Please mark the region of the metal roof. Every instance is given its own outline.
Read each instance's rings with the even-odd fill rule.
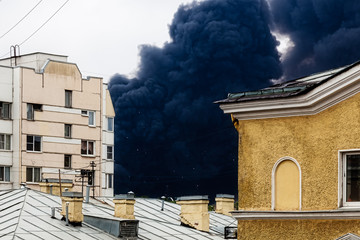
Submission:
[[[338,68],[314,74],[296,79],[282,83],[258,90],[254,91],[248,91],[236,93],[229,93],[227,99],[217,101],[214,103],[224,104],[229,103],[249,101],[266,99],[283,98],[295,96],[306,93],[307,92],[324,83],[330,79],[360,63],[359,61],[349,65]]]
[[[103,231],[83,222],[81,226],[66,226],[60,214],[61,204],[61,199],[60,197],[29,189],[0,191],[0,239],[118,239],[113,236],[104,232]],[[174,203],[165,202],[164,211],[161,211],[162,200],[158,199],[150,199],[136,198],[135,209],[135,218],[140,221],[139,226],[139,234],[138,239],[149,239],[153,240],[160,239],[166,240],[177,239],[194,239],[198,240],[215,239],[223,239],[224,229],[225,226],[231,226],[236,227],[236,222],[234,218],[220,214],[210,212],[210,233],[200,231],[180,225],[180,206]],[[89,203],[83,203],[83,214],[89,214],[97,216],[112,217],[114,213],[114,205],[111,198],[102,198],[98,200],[91,199]],[[56,207],[55,219],[51,218],[51,207]]]
[[[139,234],[138,238],[146,240],[151,239],[167,240],[176,239],[192,239],[197,240],[220,239],[224,239],[224,228],[227,226],[236,227],[237,225],[235,218],[213,212],[209,212],[210,218],[210,229],[209,233],[182,226],[180,220],[180,205],[165,201],[164,204],[164,211],[161,211],[162,203],[162,199],[140,198],[136,198],[135,207],[135,218],[140,221],[139,224]],[[111,214],[112,214],[114,203],[112,202],[112,198],[104,198],[101,199],[111,207]]]

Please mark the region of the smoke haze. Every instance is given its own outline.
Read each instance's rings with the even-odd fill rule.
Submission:
[[[131,79],[118,74],[111,79],[109,86],[116,112],[115,125],[115,192],[122,193],[132,190],[139,195],[158,197],[162,195],[175,196],[195,194],[237,193],[237,133],[232,124],[229,116],[223,114],[214,101],[226,98],[227,93],[257,89],[270,85],[270,80],[284,77],[294,77],[351,63],[360,57],[354,50],[359,38],[359,4],[355,1],[270,0],[270,6],[263,0],[209,0],[180,6],[169,28],[171,40],[161,48],[144,44],[140,49],[141,62],[136,77]],[[295,45],[284,57],[284,61],[280,63],[280,57],[276,48],[278,43],[270,30],[289,36]]]

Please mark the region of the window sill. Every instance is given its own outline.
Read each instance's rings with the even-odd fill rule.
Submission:
[[[13,182],[9,181],[0,181],[0,184],[13,184]]]
[[[338,208],[340,211],[360,211],[360,202],[358,205],[354,206],[342,206]]]
[[[13,152],[13,150],[0,149],[0,152]]]
[[[43,152],[41,151],[34,151],[26,150],[27,153],[35,153],[39,154]]]
[[[92,128],[96,128],[96,125],[87,125]]]
[[[95,158],[97,156],[93,155],[87,155],[81,154],[82,158],[83,157]]]
[[[41,183],[41,180],[40,182],[26,182],[27,185],[39,185],[37,184]]]
[[[10,118],[0,118],[0,120],[11,121],[13,120]]]

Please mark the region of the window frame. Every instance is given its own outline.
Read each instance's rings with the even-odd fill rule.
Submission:
[[[12,104],[7,102],[0,102],[0,119],[5,120],[11,119],[11,110]],[[7,116],[5,116],[5,110],[4,112],[5,107],[3,106],[7,106]]]
[[[80,153],[83,156],[89,156],[94,157],[95,155],[95,149],[96,141],[94,140],[81,140]],[[93,144],[93,153],[91,154],[89,154],[89,142],[92,142]],[[86,142],[86,153],[85,155],[82,151],[82,148],[83,142]]]
[[[107,126],[106,130],[109,132],[114,132],[114,117],[106,117],[107,121]],[[109,126],[109,121],[111,121],[111,124],[112,128],[110,131]]]
[[[67,138],[72,138],[72,125],[70,124],[64,124],[64,137]],[[67,133],[67,126],[69,128],[68,133],[69,131],[69,135],[65,134]]]
[[[10,151],[12,150],[11,146],[12,148],[12,138],[10,134],[1,133],[0,136],[3,135],[4,137],[4,148],[1,148],[0,146],[0,151]],[[9,149],[6,148],[8,144],[9,141]]]
[[[108,189],[112,189],[114,186],[114,174],[106,174],[106,178],[107,184],[106,186]]]
[[[10,166],[2,166],[4,165],[0,166],[0,173],[1,171],[4,179],[5,180],[0,180],[0,182],[10,182],[11,176]],[[8,169],[8,177],[7,179],[7,174],[5,173],[7,173],[6,169]]]
[[[42,104],[39,104],[27,103],[27,110],[26,119],[29,120],[33,121],[35,120],[35,116],[34,112],[37,111],[42,111]],[[30,116],[29,114],[30,111]]]
[[[72,169],[72,155],[65,154],[64,157],[64,169]],[[69,165],[68,167],[66,163],[67,159],[69,161]]]
[[[96,125],[96,112],[94,111],[87,111],[88,115],[88,126],[93,127],[97,126]],[[90,120],[92,119],[93,120],[93,124],[90,124]],[[92,114],[92,117],[89,116]]]
[[[41,182],[42,178],[42,172],[40,167],[26,167],[26,182],[36,183]],[[35,181],[35,169],[38,169],[39,171],[39,180],[37,181]],[[32,174],[31,177],[31,181],[28,181],[28,169],[31,169]]]
[[[339,196],[338,207],[342,207],[346,208],[351,207],[360,207],[360,201],[348,202],[346,201],[347,189],[346,183],[347,173],[347,156],[354,155],[359,155],[360,157],[360,149],[352,149],[350,150],[340,150],[339,153],[339,188]]]
[[[29,152],[42,152],[42,138],[41,136],[33,135],[26,135],[26,151]],[[35,150],[35,140],[37,137],[40,138],[40,150]],[[28,137],[33,137],[32,144],[33,147],[32,150],[29,150],[28,147]]]
[[[34,120],[34,111],[33,104],[29,103],[27,103],[27,113],[26,117],[27,115],[27,120]]]
[[[114,160],[114,146],[112,145],[106,145],[106,159],[109,160]],[[111,148],[111,158],[108,158],[110,151],[109,153],[108,148]]]
[[[65,107],[68,108],[72,108],[72,90],[65,90]]]

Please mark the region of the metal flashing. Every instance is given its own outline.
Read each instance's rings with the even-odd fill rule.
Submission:
[[[208,195],[195,195],[191,196],[182,196],[177,198],[176,200],[179,201],[184,201],[199,200],[209,200],[208,197]]]
[[[236,197],[234,195],[226,194],[216,194],[216,198],[226,198],[233,199]]]

